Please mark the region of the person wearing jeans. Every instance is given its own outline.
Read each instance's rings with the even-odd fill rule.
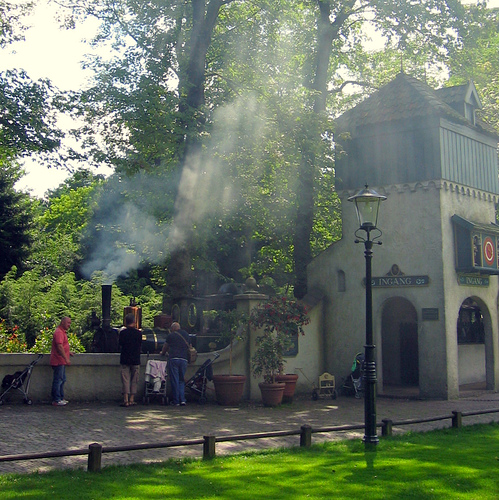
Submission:
[[[187,368],[189,356],[189,335],[183,330],[181,330],[178,322],[173,322],[170,328],[171,332],[167,336],[160,355],[165,355],[167,351],[169,355],[168,364],[169,375],[171,387],[172,404],[176,406],[186,406],[185,391],[185,375]]]
[[[50,359],[50,364],[53,369],[53,378],[51,396],[52,394],[52,406],[65,406],[68,402],[64,397],[64,386],[66,379],[66,366],[70,365],[70,358],[73,354],[70,350],[67,334],[67,332],[71,324],[71,319],[66,316],[60,322],[53,335]]]

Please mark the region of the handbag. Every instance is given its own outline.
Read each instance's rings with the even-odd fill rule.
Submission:
[[[195,362],[197,358],[197,350],[190,344],[189,344],[181,334],[177,332],[175,332],[186,344],[188,347],[188,354],[189,356],[188,363],[191,364]]]

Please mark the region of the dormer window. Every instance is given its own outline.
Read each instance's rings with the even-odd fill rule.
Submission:
[[[475,108],[471,103],[465,102],[465,117],[474,125],[476,124],[475,117],[475,113],[476,109]]]

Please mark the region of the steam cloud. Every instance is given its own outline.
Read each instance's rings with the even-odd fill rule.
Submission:
[[[86,278],[96,271],[101,271],[111,281],[136,269],[145,261],[155,264],[161,263],[167,255],[185,242],[185,229],[201,222],[206,215],[221,209],[226,214],[230,212],[233,198],[231,176],[225,174],[223,161],[214,159],[230,154],[236,149],[238,139],[234,137],[234,130],[239,137],[261,133],[254,100],[245,99],[219,110],[215,117],[216,128],[212,133],[212,145],[206,148],[202,156],[192,156],[187,158],[179,180],[174,174],[164,171],[153,173],[139,173],[131,178],[121,178],[115,175],[110,178],[98,201],[99,208],[96,219],[92,221],[91,249],[90,258],[81,268]],[[173,200],[174,186],[177,181],[179,186],[177,198]],[[173,222],[170,218],[174,208],[177,216]]]

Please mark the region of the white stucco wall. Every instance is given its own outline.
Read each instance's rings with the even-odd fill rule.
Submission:
[[[373,325],[378,373],[378,391],[383,392],[383,375],[382,368],[383,350],[381,317],[384,307],[390,307],[390,299],[401,296],[413,305],[417,314],[419,359],[419,380],[420,396],[428,398],[452,398],[457,396],[459,391],[458,351],[456,329],[460,305],[468,296],[478,299],[491,315],[488,321],[490,347],[488,358],[497,359],[497,277],[491,277],[489,288],[459,286],[454,260],[454,243],[451,216],[455,213],[476,222],[488,222],[494,220],[495,198],[460,186],[453,186],[443,181],[432,181],[424,183],[408,184],[383,187],[369,186],[388,197],[381,207],[378,227],[383,231],[382,246],[373,246],[372,277],[387,275],[395,263],[406,276],[424,275],[429,277],[429,285],[422,287],[407,287],[373,288]],[[317,257],[309,267],[309,287],[318,289],[324,296],[324,322],[326,357],[326,369],[338,377],[348,374],[355,353],[363,350],[365,335],[365,289],[362,284],[365,272],[364,245],[354,243],[354,233],[358,225],[353,205],[346,200],[353,192],[341,193],[343,216],[343,238]],[[497,369],[493,368],[493,361],[489,361],[487,370],[492,372],[487,382],[490,388],[497,387]],[[438,320],[422,320],[422,309],[438,309]],[[340,291],[339,272],[345,273],[345,291]]]

